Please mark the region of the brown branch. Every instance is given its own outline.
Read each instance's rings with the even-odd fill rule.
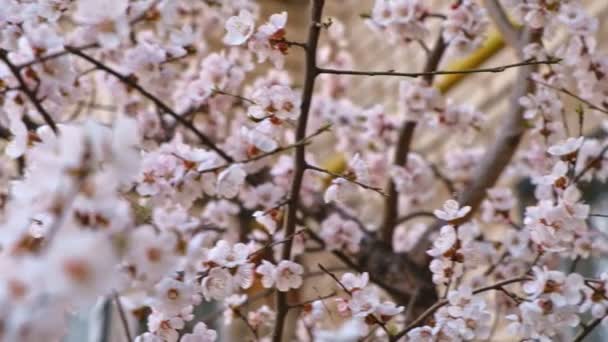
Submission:
[[[466,205],[472,208],[468,215],[469,218],[474,214],[485,197],[487,189],[491,188],[502,174],[516,152],[523,137],[526,127],[523,115],[524,109],[519,103],[520,98],[533,91],[534,83],[529,79],[531,74],[536,70],[536,64],[524,64],[520,69],[510,98],[511,108],[499,125],[499,129],[493,143],[484,154],[473,174],[473,182],[457,196],[457,201],[462,205]],[[429,247],[429,235],[441,227],[443,223],[439,221],[426,231],[420,239],[420,242],[412,252],[413,257],[426,258],[425,252]],[[541,33],[527,31],[523,43],[539,39]]]
[[[213,88],[215,89],[212,89],[212,93],[231,97],[235,98],[243,102],[249,103],[254,105],[257,103],[256,102],[250,99],[243,96],[229,93],[217,88]]]
[[[608,114],[608,110],[602,108],[590,102],[575,94],[569,90],[565,88],[551,85],[551,84],[539,80],[533,79],[531,79],[535,82],[541,85],[554,90],[557,91],[561,92],[577,100],[584,104],[591,109],[594,110],[601,112],[605,114]]]
[[[454,183],[441,172],[436,164],[430,162],[430,166],[434,174],[444,185],[450,194],[454,194],[456,192]]]
[[[131,334],[129,325],[125,312],[124,307],[123,307],[120,299],[120,295],[115,291],[113,292],[113,296],[116,306],[117,310],[119,314],[120,318],[127,341],[133,341],[132,335]]]
[[[43,118],[46,123],[50,126],[53,132],[57,133],[58,129],[53,119],[46,109],[42,105],[41,101],[37,97],[36,91],[29,88],[25,80],[21,74],[21,70],[14,64],[10,60],[8,56],[8,51],[2,49],[0,52],[0,58],[7,66],[20,85],[19,89],[25,94],[36,109]]]
[[[260,160],[297,147],[303,145],[309,144],[311,139],[331,129],[331,125],[327,125],[320,128],[316,131],[303,139],[292,144],[287,145],[276,149],[272,151],[257,155],[248,159],[238,161],[234,161],[223,164],[218,166],[203,170],[198,172],[203,173],[215,172],[221,170],[230,166],[234,164],[245,164]]]
[[[320,173],[324,173],[332,177],[337,178],[343,179],[360,187],[369,190],[374,191],[379,194],[383,196],[387,196],[381,189],[370,185],[359,182],[347,176],[333,172],[332,171],[315,166],[314,165],[306,164],[305,169],[313,170]]]
[[[233,308],[232,310],[235,315],[242,320],[249,330],[250,330],[254,337],[254,341],[259,341],[259,335],[257,329],[253,327],[246,317],[242,313],[239,308]]]
[[[201,141],[205,145],[213,150],[225,160],[231,163],[234,159],[221,149],[208,137],[201,132],[191,123],[185,119],[157,97],[149,92],[137,83],[132,77],[123,75],[110,67],[77,49],[66,45],[65,49],[71,53],[87,61],[102,70],[112,75],[128,86],[138,91],[142,95],[154,103],[159,108],[168,114],[185,127],[194,133]]]
[[[494,67],[476,69],[460,70],[450,70],[426,71],[417,73],[413,73],[389,71],[365,71],[343,70],[319,68],[319,73],[322,74],[350,75],[355,76],[385,76],[408,77],[414,78],[421,77],[429,77],[439,75],[471,74],[480,73],[498,73],[506,71],[507,69],[533,65],[542,65],[540,64],[548,65],[560,63],[561,59],[550,59],[541,61],[531,60],[500,66]]]
[[[280,244],[285,244],[292,241],[295,237],[296,236],[303,233],[308,230],[304,229],[291,234],[282,240],[280,240],[271,242],[253,252],[248,255],[247,259],[250,260],[255,256],[263,252],[268,249]]]
[[[401,302],[408,302],[412,298],[408,294],[401,291],[400,289],[385,282],[383,280],[376,276],[376,273],[368,272],[371,282],[372,282],[381,288],[394,298],[396,298]],[[345,265],[351,269],[357,271],[359,274],[367,271],[348,256],[339,250],[335,250],[331,253],[337,258]],[[311,230],[306,231],[310,237],[317,242],[323,246],[325,246],[325,243],[321,237]],[[415,264],[410,266],[414,268]]]
[[[199,320],[208,323],[214,321],[220,317],[225,310],[230,309],[235,309],[247,306],[267,297],[272,294],[272,291],[268,289],[257,293],[251,296],[247,296],[246,300],[242,304],[234,306],[223,307],[223,306],[210,313],[205,315]]]
[[[393,181],[390,177],[387,185],[388,195],[385,201],[383,222],[381,227],[382,240],[391,247],[392,245],[392,239],[398,215],[398,206],[399,194]],[[400,129],[393,163],[400,166],[406,164],[415,129],[417,124],[415,121],[406,121]],[[430,84],[433,80],[435,74],[434,72],[437,68],[446,49],[447,45],[440,33],[430,56],[425,65],[423,75],[426,82]]]
[[[422,211],[417,211],[408,214],[396,220],[396,225],[399,225],[403,223],[412,219],[423,217],[431,218],[435,218],[435,216],[432,212]]]
[[[290,309],[294,308],[303,307],[307,305],[311,304],[317,301],[322,300],[328,299],[336,296],[336,294],[337,293],[333,292],[329,294],[328,295],[320,296],[316,298],[293,304],[290,304],[288,305]]]
[[[595,167],[596,167],[597,163],[598,163],[603,160],[604,156],[608,150],[608,146],[607,144],[600,152],[597,156],[588,163],[587,164],[579,173],[574,176],[573,181],[575,183],[576,183],[590,170]]]
[[[318,266],[321,270],[331,277],[351,298],[354,294],[349,290],[346,287],[337,277],[337,276],[328,270],[321,264],[319,262]],[[390,331],[387,328],[384,322],[375,315],[372,313],[367,316],[367,317],[371,318],[372,321],[380,326],[386,333],[390,338],[391,335]]]
[[[404,336],[410,331],[415,328],[419,326],[429,317],[442,307],[448,304],[450,302],[446,299],[442,299],[438,301],[419,316],[403,330],[398,333],[391,338],[391,341],[397,341]],[[523,277],[519,277],[507,279],[496,283],[492,285],[481,287],[472,291],[473,295],[474,295],[492,290],[500,290],[505,286],[510,284],[522,282],[531,280],[531,278],[525,276]]]
[[[17,65],[15,66],[19,69],[26,68],[36,64],[42,63],[67,55],[71,53],[70,51],[64,49],[64,50],[38,57],[30,61]],[[97,43],[93,43],[74,48],[82,51],[100,47]]]
[[[323,272],[331,277],[343,290],[345,292],[350,296],[352,296],[352,292],[346,288],[344,284],[337,278],[338,277],[323,266],[323,265],[319,263],[318,266]]]
[[[297,124],[295,141],[300,141],[306,137],[306,133],[309,113],[315,84],[315,80],[318,75],[317,58],[317,49],[321,28],[321,18],[325,1],[323,0],[312,0],[311,17],[307,43],[306,56],[306,73],[299,118]],[[305,153],[305,145],[300,145],[295,148],[294,165],[294,172],[289,196],[290,200],[286,216],[285,231],[285,236],[289,236],[295,232],[297,217],[297,209],[299,205],[300,191],[306,166]],[[273,342],[281,342],[283,334],[285,322],[289,308],[287,301],[287,293],[283,292],[277,291],[276,300],[276,306],[277,318],[272,337]],[[293,242],[290,240],[283,245],[283,249],[281,254],[283,260],[290,260]]]
[[[598,318],[594,320],[590,323],[591,324],[586,325],[582,331],[577,335],[573,341],[574,342],[580,342],[584,340],[601,322],[603,318]]]
[[[287,40],[284,38],[280,39],[270,39],[269,41],[271,45],[283,44],[288,46],[289,47],[296,46],[306,50],[308,47],[306,43],[299,42]]]

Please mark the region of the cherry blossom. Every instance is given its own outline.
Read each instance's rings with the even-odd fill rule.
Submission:
[[[274,286],[280,291],[286,291],[299,288],[302,284],[302,275],[304,271],[301,265],[287,260],[283,260],[276,265],[275,265],[265,260],[262,265],[258,266],[256,272],[262,275],[262,283],[266,288],[270,288]]]
[[[363,237],[363,234],[355,221],[342,220],[338,215],[333,215],[322,222],[322,228],[320,234],[326,244],[328,249],[346,250],[352,253],[358,252],[360,242]]]
[[[453,200],[449,200],[444,203],[442,210],[438,209],[434,211],[434,215],[440,219],[449,222],[454,222],[460,219],[465,217],[470,211],[471,207],[467,206],[461,207],[460,206],[457,201]]]
[[[202,280],[202,292],[206,299],[208,300],[212,299],[219,300],[225,299],[227,297],[232,293],[234,285],[232,276],[228,270],[223,268],[213,268],[206,277]]]
[[[460,53],[468,52],[477,47],[482,43],[485,31],[488,25],[488,21],[486,17],[485,10],[480,5],[473,1],[465,0],[452,7],[446,20],[443,24],[444,29],[443,34],[444,39],[456,50]]]
[[[229,45],[240,45],[246,42],[253,33],[254,31],[254,19],[251,13],[243,9],[238,16],[234,16],[229,18],[226,22],[225,26],[227,32],[224,38],[224,42]]]
[[[448,225],[442,227],[438,238],[434,241],[432,250],[427,251],[428,254],[432,256],[439,256],[445,253],[451,249],[455,244],[457,240],[457,236],[456,232],[455,227]]]
[[[284,61],[284,55],[287,51],[288,45],[283,41],[286,33],[285,28],[288,15],[286,11],[281,13],[271,15],[268,22],[258,27],[258,29],[250,40],[248,45],[249,49],[255,53],[259,62],[263,62],[268,59],[277,67],[282,68]]]
[[[214,330],[208,329],[204,322],[198,322],[194,327],[192,333],[188,333],[183,336],[180,341],[187,342],[214,342],[217,338],[217,334]]]
[[[551,146],[547,150],[549,154],[560,157],[560,158],[568,160],[575,154],[582,145],[584,140],[583,136],[578,138],[569,138],[564,142]]]
[[[217,186],[217,193],[227,198],[231,198],[235,197],[238,193],[245,180],[247,174],[240,165],[236,164],[229,167],[218,175]]]

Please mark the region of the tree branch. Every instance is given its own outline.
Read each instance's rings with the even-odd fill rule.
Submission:
[[[38,57],[30,61],[17,65],[15,66],[19,69],[23,69],[31,66],[37,64],[42,63],[70,54],[71,51],[63,50],[46,55]],[[92,43],[75,48],[82,51],[100,47],[97,43]]]
[[[486,195],[486,190],[494,185],[506,167],[510,162],[518,147],[525,131],[525,120],[523,116],[523,109],[519,103],[520,98],[533,91],[534,83],[528,78],[536,69],[534,64],[528,64],[519,69],[519,73],[514,85],[510,100],[511,104],[510,110],[499,125],[500,129],[492,145],[488,148],[473,174],[473,182],[457,196],[457,201],[462,205],[471,206],[472,210],[468,213],[468,217],[472,216],[478,208]],[[420,243],[413,250],[411,254],[418,262],[427,263],[422,260],[427,258],[425,252],[430,246],[429,235],[441,227],[443,223],[438,221],[426,231],[420,239]],[[523,42],[527,42],[537,40],[540,33],[527,31]]]
[[[417,212],[412,212],[404,216],[397,219],[396,224],[397,225],[401,224],[412,219],[423,217],[431,218],[435,218],[435,216],[432,212],[422,211],[415,211]]]
[[[349,291],[346,287],[337,277],[337,276],[328,270],[321,264],[319,262],[318,266],[321,270],[332,278],[351,298],[353,294],[350,290]],[[380,326],[386,333],[390,338],[391,334],[387,328],[384,322],[383,322],[372,313],[367,316],[367,317],[371,318],[372,321]]]
[[[317,49],[320,33],[322,27],[321,18],[325,0],[312,0],[311,17],[307,43],[306,56],[306,73],[299,118],[297,124],[295,141],[299,141],[305,138],[306,134],[308,119],[316,77],[318,76],[317,60],[316,59]],[[305,145],[300,145],[295,148],[294,165],[294,173],[289,197],[290,201],[287,212],[285,227],[285,236],[289,236],[295,232],[297,217],[296,217],[299,204],[300,191],[306,166],[305,153]],[[283,292],[277,291],[276,301],[277,311],[277,318],[273,334],[273,342],[281,342],[283,334],[285,322],[289,308],[287,301],[287,293]],[[290,240],[283,245],[282,256],[283,261],[291,258],[292,241]]]
[[[560,63],[560,59],[551,59],[542,61],[530,60],[496,67],[482,68],[477,69],[444,71],[440,70],[436,71],[426,71],[418,73],[413,73],[389,71],[366,71],[344,70],[318,68],[320,74],[352,75],[353,76],[384,76],[407,77],[413,78],[422,77],[427,77],[439,75],[469,74],[482,73],[500,73],[512,68],[533,65],[542,65],[540,64],[548,65]]]
[[[113,296],[117,310],[119,314],[125,335],[125,338],[129,341],[133,341],[132,335],[131,334],[129,325],[125,311],[122,305],[122,303],[120,299],[120,295],[115,291],[114,290],[113,295]]]
[[[50,114],[42,105],[41,101],[37,97],[36,91],[29,88],[26,82],[21,74],[21,70],[14,64],[10,60],[8,56],[8,52],[5,50],[0,50],[0,58],[7,66],[20,85],[19,89],[25,94],[33,105],[43,118],[46,123],[50,126],[53,132],[57,133],[57,127],[55,123]]]
[[[362,183],[352,179],[347,176],[336,173],[310,164],[306,164],[305,168],[311,170],[321,173],[324,173],[332,177],[337,178],[343,179],[356,185],[362,188],[373,191],[383,196],[388,196],[380,188],[374,187],[370,185]]]
[[[541,85],[559,92],[561,92],[579,101],[584,104],[591,109],[594,110],[604,113],[604,114],[608,114],[608,110],[602,108],[584,99],[565,88],[561,87],[554,86],[548,83],[537,80],[531,79],[535,82]]]
[[[151,101],[159,108],[168,114],[185,127],[194,133],[201,141],[205,145],[213,150],[221,156],[225,161],[232,162],[234,159],[221,149],[208,137],[201,132],[191,123],[177,113],[157,97],[149,92],[141,86],[131,77],[123,75],[122,74],[76,48],[65,45],[65,49],[71,53],[87,61],[95,66],[99,69],[104,71],[112,75],[118,79],[123,83],[136,90],[143,96]]]
[[[584,340],[601,322],[603,318],[598,318],[594,320],[589,324],[577,335],[573,341],[574,342],[580,342]]]
[[[217,166],[199,171],[200,173],[204,173],[215,172],[221,170],[230,166],[234,164],[245,164],[261,160],[266,158],[297,147],[303,145],[309,144],[311,139],[331,129],[331,125],[321,126],[318,130],[301,140],[291,144],[285,146],[279,147],[272,151],[260,154],[252,157],[248,159],[241,160],[237,160],[230,162]]]
[[[419,326],[429,317],[442,307],[448,304],[450,302],[446,299],[442,299],[438,301],[419,316],[403,330],[398,333],[391,338],[391,341],[397,341],[404,336],[410,331],[415,328]],[[531,278],[526,276],[522,277],[518,277],[504,280],[496,283],[492,285],[481,287],[472,291],[473,295],[474,295],[492,290],[500,290],[505,286],[511,284],[531,280]]]
[[[387,185],[388,195],[384,207],[384,217],[381,232],[383,241],[390,246],[392,246],[392,239],[398,216],[398,202],[399,194],[393,181],[390,177]],[[393,163],[400,166],[406,164],[413,136],[417,123],[414,121],[406,121],[400,129]],[[423,75],[426,82],[431,84],[435,75],[434,70],[436,70],[447,47],[446,43],[443,39],[441,32],[430,55],[425,65]]]

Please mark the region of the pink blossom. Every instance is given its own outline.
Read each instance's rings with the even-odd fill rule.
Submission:
[[[225,25],[227,33],[224,37],[224,42],[229,45],[240,45],[246,42],[249,37],[253,34],[254,30],[254,19],[251,13],[245,10],[241,10],[238,16],[231,17],[227,20]]]
[[[436,217],[445,221],[449,222],[453,222],[459,219],[463,218],[470,212],[471,208],[470,206],[466,206],[462,207],[454,200],[449,200],[444,203],[443,210],[439,209],[435,210],[434,213]]]

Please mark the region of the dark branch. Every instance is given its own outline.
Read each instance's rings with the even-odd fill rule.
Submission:
[[[565,88],[561,87],[554,86],[548,83],[540,81],[535,79],[530,79],[537,83],[548,88],[561,92],[583,103],[588,107],[593,110],[595,110],[604,113],[604,114],[608,114],[608,110],[602,108],[584,99]]]
[[[76,48],[68,46],[64,48],[71,53],[89,62],[98,68],[114,76],[123,83],[136,90],[142,95],[154,103],[159,108],[168,114],[185,127],[194,133],[201,141],[205,145],[213,150],[225,160],[231,163],[234,159],[221,149],[208,137],[201,132],[191,123],[177,113],[157,97],[149,92],[141,86],[131,77],[123,75],[122,74]]]
[[[394,230],[398,216],[398,204],[399,194],[395,184],[391,177],[387,184],[388,191],[388,195],[385,202],[384,209],[384,214],[381,232],[383,241],[391,246]],[[399,130],[399,135],[394,157],[393,164],[401,166],[406,164],[410,150],[414,133],[417,123],[414,121],[406,121]],[[438,38],[421,75],[424,75],[424,79],[428,84],[432,83],[436,70],[447,47],[446,43],[443,39],[441,32]]]
[[[125,335],[127,341],[133,341],[132,335],[131,334],[129,325],[124,308],[120,299],[120,295],[116,292],[114,292],[113,295],[116,307],[119,314]]]
[[[591,324],[586,325],[582,331],[577,335],[573,341],[574,342],[580,342],[584,340],[602,321],[602,318],[598,318],[594,320],[590,323]]]
[[[551,59],[542,61],[530,60],[506,65],[494,67],[464,70],[440,71],[428,71],[417,73],[413,73],[389,71],[365,71],[343,70],[319,68],[319,73],[322,74],[350,75],[357,76],[384,76],[407,77],[415,78],[420,77],[425,77],[439,75],[468,74],[483,73],[498,73],[506,71],[507,69],[532,65],[539,65],[543,64],[547,65],[560,63],[560,59]]]
[[[442,299],[438,301],[419,316],[403,330],[392,337],[390,341],[397,341],[404,336],[410,331],[415,328],[419,326],[429,317],[442,307],[448,304],[450,302],[446,299]],[[507,279],[488,286],[478,288],[473,291],[473,295],[493,290],[501,290],[504,286],[512,284],[527,281],[532,279],[529,277],[517,277],[515,278]]]
[[[5,50],[0,50],[0,58],[7,66],[11,72],[17,80],[20,86],[20,90],[27,96],[30,101],[41,115],[46,123],[50,126],[53,132],[57,133],[57,127],[54,121],[51,116],[42,105],[41,101],[37,97],[36,91],[29,88],[21,73],[20,69],[14,64],[10,60],[8,56],[8,52]]]
[[[379,188],[359,182],[344,175],[339,174],[310,164],[306,164],[305,168],[311,170],[321,173],[324,173],[332,177],[337,178],[343,179],[356,185],[362,188],[373,191],[383,196],[388,196]]]
[[[300,110],[300,115],[298,119],[296,131],[296,141],[300,141],[306,137],[306,133],[309,113],[314,89],[315,82],[318,72],[316,56],[318,43],[321,30],[321,18],[325,1],[323,0],[312,0],[311,17],[309,25],[308,39],[306,45],[306,74]],[[290,200],[286,216],[285,231],[285,236],[290,236],[295,232],[297,217],[297,209],[299,205],[300,191],[306,166],[305,153],[305,149],[306,145],[300,145],[295,148],[294,165],[294,172],[289,196]],[[276,300],[277,318],[273,333],[273,342],[281,342],[283,334],[285,322],[289,308],[287,301],[287,293],[281,292],[277,292]],[[292,241],[290,240],[283,245],[281,259],[286,260],[291,260]]]

